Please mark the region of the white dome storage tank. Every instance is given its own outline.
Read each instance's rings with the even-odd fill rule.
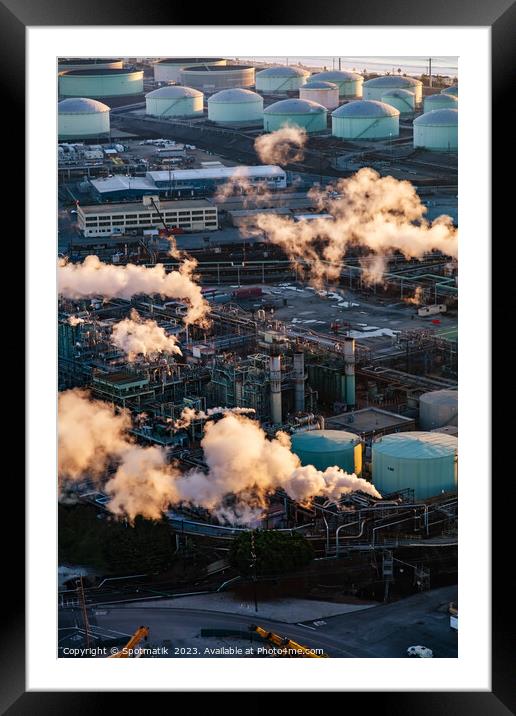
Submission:
[[[204,94],[197,89],[176,85],[167,85],[158,89],[154,90],[146,95],[146,114],[152,116],[187,117],[202,116],[204,109]]]
[[[305,84],[310,74],[308,71],[297,67],[287,66],[278,66],[269,68],[259,71],[256,75],[256,89],[261,92],[267,94],[279,93],[298,90],[301,86]]]
[[[285,126],[296,126],[305,129],[307,133],[322,131],[327,129],[327,112],[326,108],[319,104],[308,100],[294,99],[286,99],[272,104],[264,109],[264,130],[268,132],[273,132]]]
[[[422,430],[431,430],[450,425],[457,426],[458,420],[458,390],[443,389],[445,390],[432,391],[421,395],[419,401],[419,422]]]
[[[363,85],[363,98],[369,100],[381,100],[382,95],[384,95],[386,91],[394,89],[404,89],[414,93],[416,106],[420,104],[422,100],[422,82],[413,78],[394,75],[387,75],[375,78],[366,81]]]
[[[132,96],[143,94],[143,71],[131,68],[123,69],[107,69],[73,70],[60,73],[58,77],[59,85],[59,95],[63,97],[79,97],[102,98]]]
[[[457,491],[457,461],[458,439],[454,436],[436,432],[413,431],[390,434],[378,438],[372,445],[372,482],[383,496],[406,489],[414,490],[415,499],[420,500],[439,495],[444,492]]]
[[[441,109],[439,110],[433,110],[418,117],[414,120],[413,127],[414,134],[413,137],[414,148],[422,148],[437,151],[457,151],[458,145],[458,109]]]
[[[313,101],[331,110],[339,106],[339,87],[333,82],[311,80],[300,88],[299,93],[299,98]]]
[[[385,92],[382,96],[381,101],[397,109],[402,114],[413,114],[415,110],[415,94],[409,90],[399,89],[393,89]]]
[[[58,103],[58,140],[79,139],[108,136],[110,131],[110,108],[101,102],[88,98],[68,98]]]
[[[439,109],[458,109],[458,99],[452,95],[439,93],[425,97],[423,103],[424,107],[423,109],[424,113]]]
[[[207,65],[189,66],[182,69],[180,75],[182,84],[198,89],[209,92],[213,92],[224,89],[233,88],[246,88],[253,87],[255,83],[255,68],[250,65],[214,65],[211,64]]]
[[[458,100],[458,86],[456,85],[441,90],[441,94],[446,95],[455,96]]]
[[[212,121],[227,124],[243,122],[263,121],[263,98],[255,92],[241,88],[228,89],[223,90],[211,96],[208,100],[208,118]]]
[[[363,90],[363,77],[359,74],[354,72],[343,70],[332,70],[318,73],[312,76],[312,79],[316,81],[327,81],[336,84],[339,88],[339,96],[342,98],[362,98]]]
[[[369,100],[356,100],[341,106],[332,113],[332,135],[343,139],[374,140],[387,139],[399,136],[399,120],[400,112],[390,105],[381,102]]]
[[[181,70],[186,67],[190,67],[210,65],[214,65],[223,66],[227,64],[227,60],[223,58],[183,58],[167,58],[159,60],[153,64],[154,77],[154,81],[167,83],[174,82],[179,82],[181,78]]]

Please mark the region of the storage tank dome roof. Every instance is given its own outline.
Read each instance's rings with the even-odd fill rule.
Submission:
[[[103,103],[93,99],[80,97],[76,98],[69,98],[61,100],[58,104],[58,113],[81,114],[89,114],[110,111],[110,107]]]
[[[368,80],[364,83],[364,87],[376,87],[380,88],[385,87],[396,87],[403,86],[408,87],[410,86],[415,87],[422,84],[421,81],[409,77],[389,75],[379,77]]]
[[[264,114],[312,114],[326,112],[326,108],[318,103],[310,100],[300,99],[286,99],[272,104],[264,109]]]
[[[410,459],[430,459],[450,456],[457,451],[458,445],[457,437],[443,433],[415,431],[413,432],[395,433],[380,437],[372,444],[375,452],[394,457]]]
[[[158,60],[155,64],[172,65],[198,63],[204,63],[208,64],[212,62],[219,62],[224,60],[224,58],[218,58],[214,57],[210,58],[206,57],[199,58],[191,57],[176,57],[172,58],[166,58]]]
[[[296,449],[302,450],[305,452],[333,452],[340,449],[344,449],[355,445],[360,441],[359,437],[355,434],[339,430],[313,430],[309,431],[304,431],[296,433],[292,436],[292,442]]]
[[[185,86],[175,85],[165,85],[146,94],[146,98],[159,99],[171,99],[191,97],[201,97],[204,95],[199,90]]]
[[[400,88],[394,88],[396,89],[386,90],[383,96],[388,97],[393,97],[406,98],[413,97],[414,93],[406,89]]]
[[[446,389],[441,390],[426,392],[420,396],[420,401],[434,404],[456,406],[458,399],[458,390]]]
[[[332,113],[332,117],[343,118],[390,117],[399,115],[399,111],[390,105],[376,100],[356,100],[342,105]]]
[[[308,89],[336,89],[339,87],[335,83],[327,81],[321,80],[309,80],[302,88],[303,90]]]
[[[295,67],[289,66],[275,66],[259,71],[257,74],[260,78],[265,77],[307,77],[310,73],[303,69]]]
[[[451,94],[438,93],[438,94],[431,95],[424,98],[425,105],[434,103],[449,103],[450,108],[458,108],[458,98]]]
[[[453,126],[458,124],[458,109],[452,108],[443,108],[441,109],[433,110],[421,115],[414,120],[413,124],[421,126]]]
[[[314,77],[321,80],[340,82],[349,81],[355,81],[361,79],[362,76],[359,74],[354,72],[343,70],[332,70],[330,71],[325,71],[315,74]]]
[[[222,90],[214,94],[209,98],[208,102],[225,103],[244,103],[255,102],[262,99],[260,95],[250,90],[242,88],[232,88],[228,89]]]
[[[453,86],[448,88],[441,90],[441,94],[449,95],[453,96],[458,97],[458,86]]]

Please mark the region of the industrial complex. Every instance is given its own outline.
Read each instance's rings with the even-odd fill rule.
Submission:
[[[71,58],[58,60],[58,310],[60,589],[60,657],[77,656],[72,647],[127,646],[130,657],[147,640],[170,656],[234,656],[245,641],[254,657],[457,657],[458,415],[458,176],[458,78],[429,71],[416,77],[402,71],[383,74],[346,69],[342,58],[293,64],[235,58]],[[153,603],[186,609],[189,617],[165,620],[152,610]],[[379,627],[376,641],[366,627],[368,616]]]

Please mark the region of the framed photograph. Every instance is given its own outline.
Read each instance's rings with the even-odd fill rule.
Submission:
[[[346,691],[382,696],[396,713],[459,711],[502,714],[511,708],[508,631],[491,593],[490,283],[491,243],[491,100],[508,96],[514,10],[508,2],[472,9],[459,7],[324,7],[288,13],[268,9],[266,25],[227,25],[211,11],[202,26],[151,3],[143,7],[19,3],[1,5],[9,106],[20,105],[26,87],[26,142],[18,121],[12,124],[13,146],[26,146],[28,429],[26,501],[26,601],[20,596],[4,643],[3,709],[9,713],[54,712],[92,701],[100,691]],[[14,166],[14,181],[23,182],[21,161]]]

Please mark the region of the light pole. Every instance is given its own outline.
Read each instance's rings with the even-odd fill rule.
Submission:
[[[257,577],[256,570],[257,564],[257,560],[255,551],[254,530],[251,530],[251,540],[250,553],[251,559],[250,566],[252,570],[253,592],[254,598],[255,612],[258,612],[257,595],[256,587]]]

